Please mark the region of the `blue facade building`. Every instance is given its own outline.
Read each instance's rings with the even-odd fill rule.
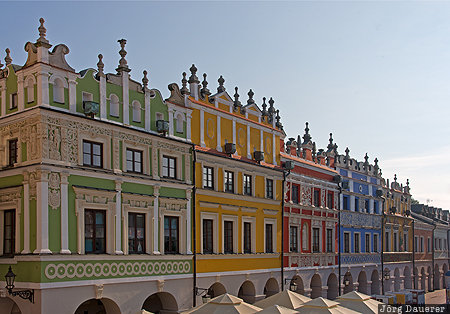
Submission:
[[[340,197],[340,250],[341,282],[344,293],[356,290],[366,294],[380,294],[380,286],[381,240],[382,214],[382,201],[375,193],[381,186],[381,173],[378,166],[376,158],[373,165],[368,162],[369,156],[365,155],[363,163],[349,157],[349,149],[347,148],[344,155],[339,155],[336,160],[335,167],[341,177],[341,182],[342,189]]]

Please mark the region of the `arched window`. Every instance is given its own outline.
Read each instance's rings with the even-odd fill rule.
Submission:
[[[303,223],[302,232],[302,249],[304,250],[308,250],[309,248],[309,234],[308,225],[305,221],[305,223]]]
[[[136,122],[141,122],[141,104],[137,101],[136,100],[132,102],[132,109],[133,115],[132,113],[133,121]]]
[[[114,117],[119,117],[119,99],[116,95],[112,94],[110,96],[110,115]]]
[[[28,78],[26,86],[27,88],[27,103],[30,103],[34,101],[34,82],[32,77]]]
[[[176,118],[176,132],[179,133],[183,133],[184,128],[183,127],[183,118],[182,114],[178,114]]]
[[[65,103],[64,96],[64,86],[63,82],[60,78],[56,78],[54,81],[53,88],[53,101],[59,103]]]

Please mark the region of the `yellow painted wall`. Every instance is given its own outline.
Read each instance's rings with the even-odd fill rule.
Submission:
[[[236,123],[236,139],[237,141],[236,146],[238,155],[246,157],[247,155],[247,128],[244,124],[238,123]]]
[[[262,150],[260,146],[260,130],[254,128],[250,128],[250,145],[251,153],[253,154],[254,151],[260,151]]]
[[[228,119],[221,118],[221,136],[222,146],[226,145],[225,144],[225,140],[227,140],[228,143],[233,143],[233,127],[232,120]]]
[[[204,115],[204,138],[206,147],[214,148],[215,149],[217,145],[217,120],[216,116],[205,112]]]

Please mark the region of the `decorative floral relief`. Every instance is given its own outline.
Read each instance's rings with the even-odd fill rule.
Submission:
[[[319,206],[324,207],[326,207],[326,203],[325,196],[326,198],[326,193],[325,189],[321,189],[321,205]]]
[[[311,188],[308,186],[302,185],[301,188],[301,203],[304,205],[311,205]]]
[[[60,187],[60,177],[59,173],[58,173],[53,172],[49,174],[49,187],[48,192],[49,204],[52,209],[56,209],[61,206]]]

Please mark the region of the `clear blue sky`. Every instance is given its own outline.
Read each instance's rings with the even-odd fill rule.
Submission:
[[[431,199],[431,205],[450,209],[450,39],[450,2],[337,2],[194,2],[2,2],[0,56],[3,61],[5,48],[10,47],[13,63],[22,64],[26,61],[25,42],[37,40],[38,18],[45,17],[48,38],[52,44],[66,43],[71,51],[66,60],[78,71],[96,66],[98,53],[103,53],[106,71],[114,72],[119,60],[117,39],[127,38],[127,57],[133,79],[141,81],[143,69],[148,69],[151,87],[160,89],[166,98],[169,94],[166,86],[172,82],[179,82],[183,71],[187,71],[194,62],[201,73],[207,72],[210,90],[216,89],[218,75],[224,75],[228,91],[239,85],[241,96],[246,99],[246,92],[252,87],[259,105],[262,97],[273,97],[289,138],[303,134],[304,122],[309,121],[312,136],[319,148],[327,146],[329,132],[333,132],[341,154],[348,145],[351,156],[361,160],[367,151],[371,161],[378,156],[384,176],[391,179],[396,172],[400,182],[410,179],[413,197],[422,202]]]

